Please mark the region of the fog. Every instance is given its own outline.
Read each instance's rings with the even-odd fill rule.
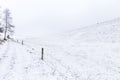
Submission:
[[[53,34],[60,33],[70,30],[83,27],[88,25],[95,24],[99,22],[103,22],[104,21],[109,20],[120,17],[120,1],[118,0],[0,0],[0,4],[2,7],[3,8],[9,8],[11,11],[13,19],[13,23],[16,27],[16,35],[22,35],[26,36],[30,35],[35,36],[41,36]]]

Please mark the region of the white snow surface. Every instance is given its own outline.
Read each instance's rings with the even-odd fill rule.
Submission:
[[[24,39],[24,45],[21,45],[21,40],[19,40],[19,43],[10,40],[0,46],[0,80],[120,80],[120,18],[113,20],[86,27],[68,32],[60,36],[56,36],[49,38],[44,39],[37,37],[39,38],[35,38],[33,37]],[[44,59],[42,62],[41,57],[41,48],[44,48]]]

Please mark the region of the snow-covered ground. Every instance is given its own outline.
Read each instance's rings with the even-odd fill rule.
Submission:
[[[13,41],[9,41],[2,45],[0,45],[0,80],[120,80],[120,18],[113,20],[86,27],[68,32],[60,36],[56,36],[49,38],[44,39],[37,37],[39,38],[35,38],[33,37],[24,39],[24,45],[20,45],[21,41],[19,39],[19,43]],[[42,62],[41,57],[41,48],[44,48],[44,59]]]

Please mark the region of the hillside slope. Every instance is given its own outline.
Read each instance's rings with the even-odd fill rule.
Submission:
[[[77,29],[66,34],[66,37],[72,41],[73,40],[77,45],[80,41],[80,43],[83,42],[93,42],[91,43],[96,42],[104,42],[106,43],[111,42],[115,43],[113,42],[120,42],[120,18],[119,18],[112,20],[99,23],[89,26],[78,29]]]
[[[46,49],[45,54],[48,54],[53,57],[55,61],[57,61],[56,60],[60,62],[59,64],[62,65],[67,68],[63,69],[59,68],[59,66],[57,66],[56,65],[57,69],[62,70],[59,72],[64,73],[64,78],[60,79],[60,78],[57,79],[59,80],[118,80],[120,79],[119,75],[120,77],[120,42],[120,19],[118,18],[116,19],[104,22],[78,29],[68,32],[64,34],[64,33],[60,36],[55,36],[47,39],[47,38],[43,40],[40,38],[28,39],[24,41],[28,42],[26,44],[33,46],[36,46],[37,49],[40,49],[40,47],[44,47]],[[52,63],[55,67],[56,64],[54,62]]]
[[[0,46],[0,80],[119,80],[120,78],[120,44],[119,42],[120,38],[119,33],[120,35],[120,19],[117,19],[113,20],[97,24],[92,26],[84,27],[85,28],[75,30],[68,33],[66,33],[61,36],[57,36],[51,37],[44,39],[38,37],[38,38],[31,37],[31,38],[24,39],[24,45],[21,45],[21,40],[17,41],[19,42],[8,40],[5,44],[1,45]],[[41,57],[41,48],[44,48],[44,59],[42,62]]]

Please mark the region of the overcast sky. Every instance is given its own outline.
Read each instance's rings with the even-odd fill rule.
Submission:
[[[51,33],[61,32],[73,29],[80,27],[89,25],[104,21],[113,19],[119,17],[120,17],[120,0],[0,0],[1,1],[0,3],[4,8],[7,7],[11,10],[13,18],[13,24],[15,24],[16,28],[16,34],[27,35],[35,34],[38,35],[50,34]]]

